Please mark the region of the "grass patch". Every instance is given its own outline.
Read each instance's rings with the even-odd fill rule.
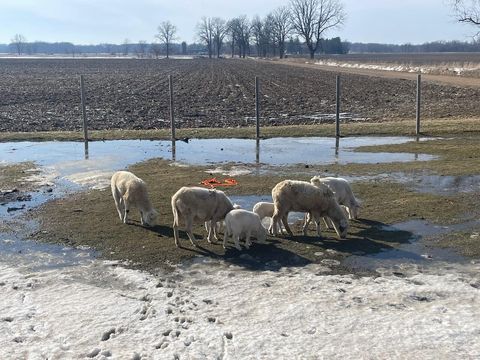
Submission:
[[[401,120],[396,121],[349,123],[341,124],[341,136],[373,136],[377,135],[402,136],[415,136],[415,122],[413,118],[411,121]],[[422,134],[426,136],[441,136],[461,134],[480,134],[480,119],[452,119],[431,119],[422,121]],[[317,125],[271,126],[261,128],[261,137],[272,137],[331,136],[335,136],[335,124],[319,124]],[[236,127],[234,128],[202,128],[176,129],[176,138],[255,138],[255,127]],[[170,129],[129,130],[111,129],[109,130],[95,130],[89,131],[90,140],[144,139],[170,139]],[[0,132],[0,141],[46,141],[50,140],[67,141],[83,141],[83,132],[75,131],[55,131],[53,132]]]
[[[480,238],[480,228],[478,226],[471,231],[454,232],[450,234],[444,235],[436,239],[430,241],[433,245],[438,247],[445,248],[455,248],[464,256],[478,258],[480,258],[480,248],[479,244]]]
[[[34,163],[30,162],[23,162],[21,163],[12,164],[4,165],[0,165],[0,190],[10,190],[15,188],[21,191],[29,191],[33,189],[34,185],[30,182],[25,181],[26,178],[38,172]]]
[[[416,218],[442,223],[462,221],[462,216],[473,211],[475,205],[463,196],[444,196],[416,193],[398,184],[388,182],[368,183],[354,183],[354,190],[365,203],[360,220],[352,222],[347,240],[339,240],[333,232],[324,230],[322,239],[315,237],[312,227],[309,237],[300,236],[290,239],[268,237],[269,245],[255,245],[247,252],[254,260],[245,262],[231,245],[225,252],[220,244],[210,245],[204,240],[198,242],[199,248],[192,248],[185,234],[181,232],[181,243],[184,248],[176,249],[173,237],[170,198],[182,186],[195,185],[210,175],[205,173],[206,167],[173,167],[169,161],[157,159],[134,165],[129,169],[147,182],[153,203],[159,211],[159,224],[149,229],[139,226],[139,216],[134,209],[131,213],[132,225],[123,225],[119,219],[109,190],[94,190],[77,194],[71,197],[52,201],[34,211],[32,216],[40,220],[41,231],[36,234],[37,240],[58,242],[73,246],[86,245],[101,251],[104,258],[130,261],[134,266],[151,271],[159,267],[168,268],[170,264],[176,264],[200,255],[218,258],[256,268],[274,261],[281,266],[297,266],[319,261],[324,257],[317,255],[328,249],[334,249],[344,256],[357,252],[372,253],[398,246],[411,238],[412,234],[403,231],[393,232],[384,229],[384,225]],[[246,175],[237,177],[239,186],[225,190],[228,195],[258,195],[269,194],[274,185],[286,177],[271,175]],[[199,223],[194,229],[197,238],[206,232]],[[309,175],[297,176],[292,174],[291,178],[309,180]],[[297,224],[293,228],[298,235],[300,228]]]

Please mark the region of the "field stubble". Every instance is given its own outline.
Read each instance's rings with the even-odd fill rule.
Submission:
[[[69,59],[60,60],[46,59],[1,59],[0,64],[0,87],[4,90],[0,103],[0,132],[71,131],[81,129],[81,117],[79,89],[79,75],[84,73],[86,81],[87,107],[90,130],[118,129],[133,130],[169,128],[168,87],[167,75],[172,75],[174,80],[174,101],[177,126],[183,128],[243,127],[254,124],[254,77],[259,75],[261,82],[261,122],[265,126],[312,124],[331,122],[335,109],[335,73],[318,69],[257,61],[224,59],[214,60],[201,59],[185,60]],[[350,74],[344,74],[342,81],[342,110],[345,122],[356,120],[378,121],[415,118],[415,81]],[[479,102],[471,100],[480,98],[480,88],[466,88],[427,83],[423,84],[423,117],[428,118],[463,118],[479,116]]]

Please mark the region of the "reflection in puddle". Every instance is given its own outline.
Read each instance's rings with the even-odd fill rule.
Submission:
[[[411,234],[411,238],[410,242],[403,244],[396,248],[390,248],[380,252],[372,254],[364,254],[352,255],[344,260],[343,265],[352,268],[374,270],[380,267],[392,267],[400,264],[409,263],[414,263],[426,265],[432,261],[439,261],[465,263],[466,259],[462,256],[449,249],[444,249],[428,246],[423,242],[417,241],[424,237],[443,235],[458,231],[467,230],[472,228],[480,223],[478,220],[452,225],[439,225],[431,224],[423,220],[412,220],[388,226],[383,226],[381,230],[394,232],[403,231]]]

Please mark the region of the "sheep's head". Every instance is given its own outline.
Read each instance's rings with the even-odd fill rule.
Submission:
[[[345,239],[347,235],[348,227],[348,221],[346,218],[342,218],[336,225],[334,221],[334,227],[337,234],[341,239]]]
[[[352,219],[356,219],[358,218],[361,206],[359,205],[354,205],[354,206],[350,208],[350,215]]]
[[[145,215],[144,223],[148,226],[153,226],[156,224],[156,220],[158,216],[158,212],[154,209],[153,209]]]
[[[262,226],[260,230],[258,231],[256,235],[257,239],[258,242],[261,243],[265,244],[266,243],[267,233],[267,229],[266,229]]]

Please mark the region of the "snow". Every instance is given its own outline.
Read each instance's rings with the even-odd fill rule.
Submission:
[[[315,62],[319,65],[331,66],[347,68],[362,69],[389,71],[394,71],[426,74],[439,73],[451,73],[459,76],[465,73],[476,71],[480,70],[480,66],[473,64],[470,66],[460,67],[446,64],[429,66],[425,65],[420,66],[416,66],[409,64],[370,64],[362,63],[340,62],[329,60],[322,60]]]
[[[4,261],[0,263],[0,357],[5,358],[66,358],[89,357],[97,359],[117,358],[172,359],[176,356],[182,359],[238,359],[399,358],[445,359],[450,358],[478,358],[480,354],[480,298],[478,273],[480,266],[474,263],[465,265],[440,264],[428,269],[420,269],[413,266],[402,269],[403,276],[395,276],[391,270],[378,269],[382,276],[357,278],[352,275],[329,275],[329,268],[323,265],[313,265],[297,268],[283,268],[279,271],[251,271],[223,262],[202,259],[190,265],[178,267],[173,273],[152,275],[136,270],[127,269],[116,263],[88,259],[71,267],[36,271]]]

